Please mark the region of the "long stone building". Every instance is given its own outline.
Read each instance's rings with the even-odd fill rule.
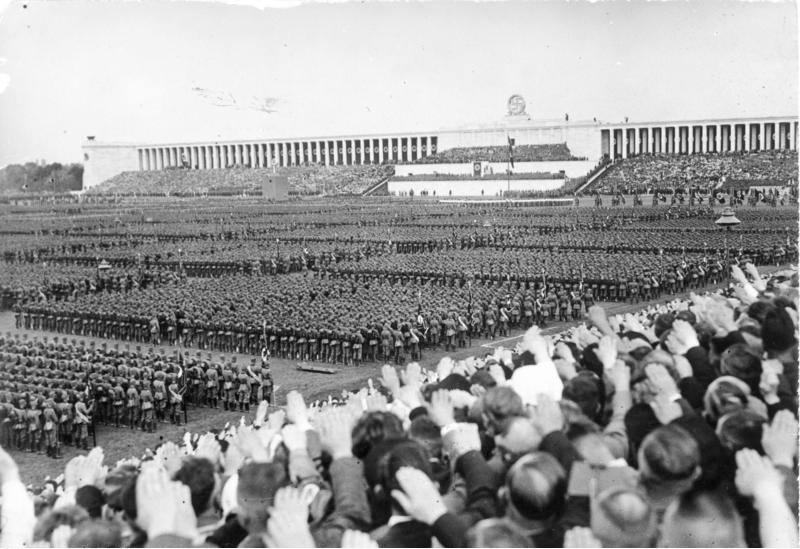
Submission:
[[[198,170],[222,169],[234,166],[257,168],[311,164],[328,165],[385,164],[408,164],[435,153],[458,147],[498,146],[506,144],[511,136],[517,145],[566,143],[573,155],[595,163],[605,156],[624,158],[641,154],[681,154],[720,153],[780,149],[797,150],[798,117],[736,118],[611,124],[594,121],[534,120],[524,112],[524,103],[513,105],[511,97],[508,116],[492,124],[419,133],[393,133],[366,135],[346,135],[299,138],[177,143],[139,144],[104,142],[89,136],[84,144],[84,188],[90,188],[124,171],[146,171],[179,168]]]

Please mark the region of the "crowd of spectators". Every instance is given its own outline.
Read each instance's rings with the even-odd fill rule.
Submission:
[[[797,485],[798,281],[796,268],[766,277],[750,266],[745,271],[734,269],[735,289],[648,306],[637,313],[609,317],[601,307],[589,307],[585,323],[550,337],[532,326],[513,349],[495,348],[484,355],[458,360],[445,357],[430,371],[413,362],[400,369],[385,364],[379,380],[360,390],[308,404],[298,392],[290,392],[280,409],[261,402],[252,417],[208,433],[193,433],[113,464],[105,464],[101,447],[67,462],[62,477],[26,488],[11,454],[0,450],[1,546],[84,547],[431,547],[709,547],[797,547]]]
[[[736,188],[744,188],[744,182],[749,182],[748,186],[797,184],[798,164],[798,151],[777,150],[745,153],[709,153],[680,156],[672,155],[641,155],[618,160],[594,183],[594,187],[606,192],[647,193],[655,189],[687,189],[695,187],[706,193],[726,184],[726,180],[738,181]]]
[[[288,191],[290,195],[359,195],[377,183],[393,175],[393,166],[376,165],[332,166],[311,165],[275,168],[237,168],[206,170],[182,170],[140,171],[123,172],[88,190],[86,195],[189,196],[212,195],[261,195],[263,180],[275,175],[288,177]]]
[[[495,162],[508,162],[510,157],[509,146],[501,146],[467,147],[457,147],[449,149],[418,159],[413,163],[422,164],[463,163],[482,161]],[[513,147],[513,156],[514,162],[533,162],[582,160],[573,156],[566,143],[557,143],[555,144],[520,145]]]

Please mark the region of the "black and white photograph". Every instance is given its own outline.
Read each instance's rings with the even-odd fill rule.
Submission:
[[[233,547],[289,548],[544,547],[798,547],[798,308],[798,6],[797,1],[679,0],[0,0],[0,548]]]

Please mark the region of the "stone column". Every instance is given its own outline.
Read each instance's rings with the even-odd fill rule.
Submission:
[[[622,129],[622,158],[625,159],[628,157],[628,128],[627,126]]]
[[[694,125],[689,125],[687,129],[687,154],[689,155],[693,154],[694,150]]]
[[[357,152],[356,151],[357,147],[356,145],[357,141],[355,140],[349,140],[349,145],[350,165],[355,165],[356,163],[356,156]]]
[[[700,153],[709,153],[708,140],[708,126],[704,124],[701,129],[701,142]]]

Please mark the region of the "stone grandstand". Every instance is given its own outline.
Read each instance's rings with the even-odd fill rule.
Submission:
[[[394,174],[393,166],[367,165],[350,166],[303,166],[255,169],[241,167],[203,171],[182,169],[137,172],[133,171],[124,172],[89,190],[88,194],[147,195],[160,196],[260,194],[262,181],[271,175],[284,175],[288,177],[290,195],[358,195]]]
[[[643,155],[616,161],[587,191],[598,190],[602,192],[636,192],[645,193],[655,188],[666,189],[697,187],[705,189],[728,188],[746,189],[752,186],[785,186],[797,181],[798,165],[798,155],[796,150],[769,150],[746,153],[710,153],[679,156],[668,154]]]
[[[506,162],[509,158],[509,148],[505,146],[484,146],[480,147],[456,147],[419,159],[415,163],[425,164],[458,163],[478,161],[499,162]],[[513,147],[513,155],[515,162],[533,162],[578,160],[570,151],[566,143],[522,145]]]

